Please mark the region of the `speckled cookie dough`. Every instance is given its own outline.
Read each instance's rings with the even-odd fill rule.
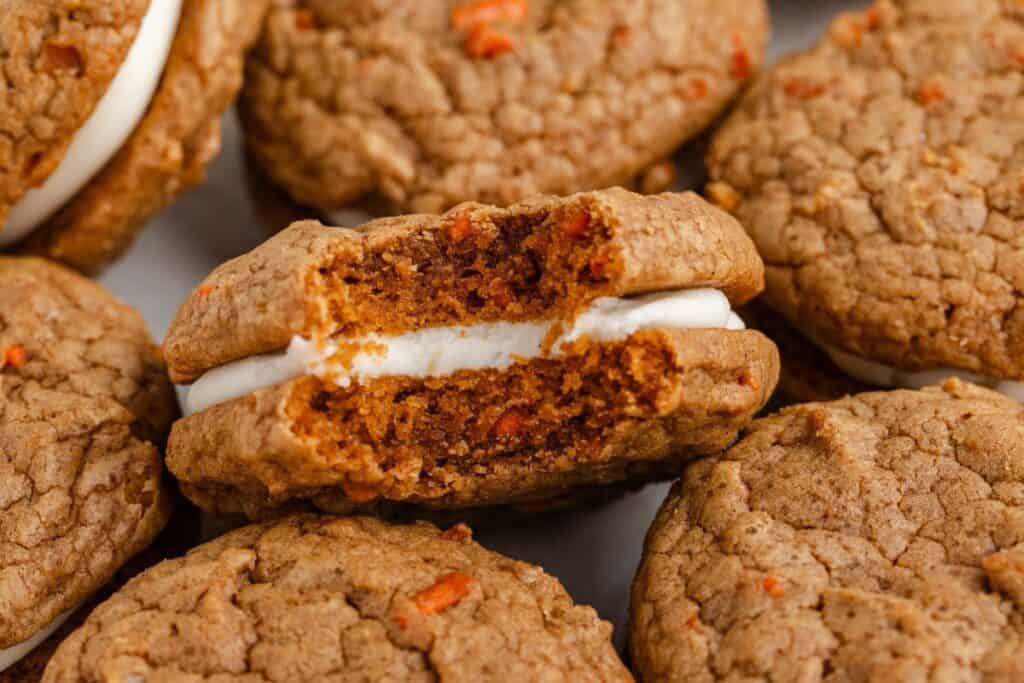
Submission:
[[[163,470],[159,446],[163,441],[178,407],[163,365],[139,315],[117,301],[97,285],[52,264],[37,259],[0,257],[0,426],[0,651],[25,641],[84,600],[112,577],[117,569],[151,542],[169,518],[169,498],[161,482]]]
[[[220,150],[220,117],[241,87],[244,54],[257,36],[269,0],[182,0],[177,27],[163,73],[142,118],[115,155],[58,210],[35,227],[16,246],[19,250],[42,255],[86,272],[96,272],[125,251],[146,221],[203,179],[205,168]],[[156,11],[167,0],[102,2],[59,0],[13,0],[0,18],[0,40],[6,48],[0,57],[0,90],[0,232],[8,215],[29,189],[39,187],[60,167],[73,136],[91,114],[119,71],[147,10]]]
[[[1024,679],[1024,425],[1021,404],[988,390],[954,380],[926,390],[863,394],[835,402],[796,406],[754,423],[742,441],[722,455],[691,466],[666,500],[649,534],[644,559],[633,587],[631,649],[638,674],[645,682],[784,681],[1018,681]]]
[[[328,213],[374,193],[384,196],[394,212],[440,212],[466,199],[503,205],[537,194],[561,194],[626,184],[642,173],[639,186],[662,191],[670,167],[657,163],[709,125],[760,67],[768,37],[768,14],[764,0],[457,0],[334,3],[323,0],[289,0],[274,4],[261,41],[249,61],[241,106],[249,149],[268,173],[298,201]]]
[[[43,679],[47,683],[105,680],[200,680],[271,682],[347,680],[468,682],[509,681],[633,681],[610,644],[611,628],[589,607],[575,605],[558,581],[539,568],[492,553],[473,542],[468,528],[460,525],[443,532],[430,525],[392,526],[370,518],[322,518],[302,516],[239,530],[147,571],[95,611],[86,624],[61,645]]]
[[[762,273],[754,245],[736,221],[691,193],[648,196],[612,189],[562,197],[536,198],[505,208],[466,203],[444,214],[382,218],[355,230],[326,227],[314,221],[297,222],[256,249],[217,268],[183,304],[163,343],[171,378],[190,385],[185,417],[173,426],[166,461],[188,497],[209,513],[257,518],[299,505],[335,513],[398,504],[438,509],[551,504],[580,489],[676,476],[685,461],[722,450],[767,402],[778,380],[778,351],[763,334],[745,329],[732,309],[759,293]]]
[[[958,369],[1001,380],[1024,380],[1024,237],[1020,230],[1024,208],[1024,5],[998,0],[883,0],[864,12],[840,16],[817,48],[789,59],[759,80],[716,137],[709,155],[711,197],[733,211],[754,238],[767,265],[766,303],[815,341],[900,370]]]

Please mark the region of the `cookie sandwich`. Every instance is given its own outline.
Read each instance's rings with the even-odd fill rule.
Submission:
[[[256,37],[268,0],[9,0],[0,14],[0,72],[0,139],[0,250],[18,249],[44,255],[85,271],[95,271],[121,254],[148,219],[202,179],[206,167],[220,149],[220,117],[240,90],[244,55]]]
[[[44,683],[109,680],[257,679],[267,681],[383,680],[461,682],[525,680],[563,680],[625,683],[633,680],[611,645],[611,625],[600,620],[593,608],[575,605],[559,582],[539,568],[492,553],[475,543],[464,524],[442,531],[426,523],[394,527],[375,519],[300,516],[238,530],[145,572],[93,612],[85,624],[61,645],[46,671]]]
[[[632,588],[631,649],[636,674],[646,683],[677,681],[1015,681],[1024,679],[1024,423],[1024,411],[1017,401],[952,378],[940,387],[862,394],[835,402],[798,405],[753,423],[740,442],[723,454],[693,464],[665,501],[648,535],[643,562]]]
[[[766,304],[827,354],[837,369],[873,387],[921,387],[954,374],[1024,400],[1024,247],[1019,228],[1024,215],[1024,173],[1021,159],[1024,131],[1019,124],[1024,105],[1021,47],[1024,42],[1024,19],[1018,7],[996,0],[919,2],[882,0],[866,11],[841,16],[814,50],[789,59],[760,79],[714,139],[709,156],[712,198],[733,212],[748,229],[766,263]]]
[[[160,450],[178,406],[163,365],[139,315],[97,285],[54,264],[33,258],[0,256],[0,442],[0,677],[40,645],[129,560],[149,545],[167,522],[171,510]]]
[[[777,381],[778,357],[774,345],[758,332],[745,330],[732,308],[755,296],[762,286],[762,265],[749,239],[735,220],[691,194],[640,195],[614,189],[562,198],[540,198],[504,209],[467,203],[445,214],[384,218],[354,230],[326,227],[316,222],[296,223],[250,253],[219,267],[185,301],[163,344],[172,380],[189,384],[187,416],[173,426],[167,463],[189,497],[208,512],[255,515],[300,501],[332,512],[372,503],[399,502],[446,508],[527,502],[557,497],[577,487],[671,475],[687,460],[725,448],[768,399]]]
[[[425,0],[409,6],[362,1],[341,3],[289,0],[274,3],[258,44],[248,60],[240,107],[248,149],[256,163],[297,202],[330,216],[361,199],[381,199],[390,214],[443,211],[469,199],[504,206],[537,194],[564,194],[634,183],[653,192],[672,188],[674,166],[666,161],[682,143],[706,129],[760,68],[769,37],[768,9],[764,0],[658,0],[640,3],[617,0]]]

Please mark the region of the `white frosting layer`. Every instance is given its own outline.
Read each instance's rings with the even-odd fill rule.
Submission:
[[[472,325],[427,328],[392,337],[370,335],[356,339],[332,339],[321,345],[300,337],[294,338],[286,351],[242,359],[208,371],[193,384],[188,393],[186,412],[192,414],[265,388],[308,374],[331,380],[344,387],[353,382],[388,376],[433,377],[449,375],[462,370],[504,369],[521,360],[540,357],[544,353],[542,347],[556,323],[541,321],[520,323],[495,322]],[[564,330],[551,347],[551,354],[558,354],[564,345],[585,337],[598,342],[620,341],[641,330],[657,328],[676,329],[716,328],[723,329],[744,329],[743,321],[731,310],[729,301],[722,292],[711,289],[695,289],[626,299],[610,298],[598,299],[576,319],[571,328]],[[370,346],[348,357],[348,366],[344,367],[331,358],[348,345]]]
[[[859,357],[830,346],[823,346],[835,365],[853,378],[870,385],[887,388],[894,387],[917,389],[938,384],[952,376],[982,386],[988,387],[1020,402],[1024,402],[1024,383],[993,378],[958,369],[942,368],[916,372],[908,372]]]
[[[60,164],[41,186],[28,191],[14,206],[10,212],[5,226],[0,231],[0,246],[10,244],[24,236],[55,213],[93,178],[124,144],[146,112],[162,75],[176,31],[183,0],[152,0],[135,39],[120,68],[91,115],[74,136]]]
[[[70,617],[75,609],[71,609],[61,614],[50,624],[27,640],[5,649],[0,649],[0,672],[4,671],[26,656],[51,635]]]

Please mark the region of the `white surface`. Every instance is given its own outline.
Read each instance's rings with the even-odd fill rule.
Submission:
[[[0,672],[2,672],[29,654],[53,633],[70,617],[74,609],[61,613],[54,621],[25,641],[4,649],[0,649]]]
[[[547,349],[541,348],[560,322],[484,323],[468,326],[445,326],[421,329],[390,337],[375,334],[357,338],[334,337],[320,341],[295,336],[286,350],[242,359],[213,369],[202,375],[188,390],[185,409],[187,415],[305,375],[313,375],[347,388],[352,382],[391,376],[442,377],[466,370],[507,369],[520,360],[559,354],[562,348],[585,337],[597,342],[618,342],[639,331],[652,328],[673,329],[704,328],[743,329],[744,323],[732,310],[724,293],[714,289],[696,289],[627,299],[609,297],[598,299],[575,320],[572,328],[562,333]],[[360,349],[343,364],[334,359],[341,349]]]
[[[232,119],[226,127],[225,152],[211,170],[207,184],[184,198],[152,224],[127,257],[110,269],[102,281],[121,297],[142,311],[156,336],[161,339],[182,300],[218,264],[253,248],[269,236],[245,187],[237,130]],[[644,535],[669,486],[661,483],[597,509],[538,518],[511,529],[493,530],[478,534],[477,539],[493,549],[539,565],[562,580],[576,600],[593,605],[603,617],[615,623],[617,644],[624,644],[629,588],[641,551]],[[771,0],[775,21],[772,58],[814,43],[837,11],[866,6],[868,2],[827,0]],[[700,187],[699,164],[685,162],[686,187]]]
[[[43,185],[28,192],[10,211],[6,226],[0,232],[0,246],[14,242],[52,215],[88,182],[119,150],[145,114],[162,74],[179,19],[182,0],[153,0],[140,26],[139,32],[118,72],[93,112],[74,137],[60,164]]]

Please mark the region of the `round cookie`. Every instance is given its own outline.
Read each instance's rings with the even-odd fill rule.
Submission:
[[[767,265],[765,303],[819,346],[825,348],[846,372],[871,385],[916,387],[938,381],[952,373],[1024,398],[1024,242],[1019,227],[1024,215],[1024,54],[1024,11],[1019,4],[991,0],[881,1],[865,12],[841,16],[815,49],[787,60],[758,81],[714,139],[709,155],[711,197],[736,215],[752,235]]]
[[[633,681],[610,643],[611,629],[590,607],[576,606],[557,580],[537,568],[487,551],[472,541],[469,529],[461,524],[443,533],[428,523],[393,527],[376,519],[299,516],[234,532],[147,571],[94,611],[84,625],[58,648],[43,680],[50,683],[90,680],[186,680],[199,679],[269,681],[383,680],[398,681]]]
[[[256,37],[268,0],[79,0],[11,0],[0,15],[0,42],[5,48],[0,60],[6,86],[0,89],[0,115],[6,135],[0,145],[0,248],[14,248],[46,256],[87,272],[96,271],[121,254],[148,219],[202,179],[206,167],[220,149],[220,117],[240,89],[244,54]]]
[[[0,257],[0,438],[0,669],[13,664],[13,648],[38,638],[105,584],[125,562],[149,545],[168,519],[171,503],[162,481],[163,469],[160,450],[178,408],[163,365],[139,315],[92,282],[51,263],[32,258]]]
[[[760,66],[768,37],[768,13],[764,0],[658,0],[643,3],[597,0],[438,0],[382,4],[366,0],[340,4],[318,0],[288,0],[274,4],[258,47],[250,57],[240,107],[252,155],[295,200],[326,213],[348,206],[367,195],[380,194],[395,212],[440,212],[467,199],[504,206],[536,194],[564,194],[625,184],[642,174],[641,187],[666,190],[672,167],[657,163],[708,126]]]
[[[634,664],[643,681],[1017,681],[1024,675],[1024,412],[1018,403],[985,389],[951,379],[940,388],[863,394],[834,402],[796,406],[754,423],[744,439],[724,454],[691,466],[666,500],[649,533],[643,561],[633,586],[631,648]]]

